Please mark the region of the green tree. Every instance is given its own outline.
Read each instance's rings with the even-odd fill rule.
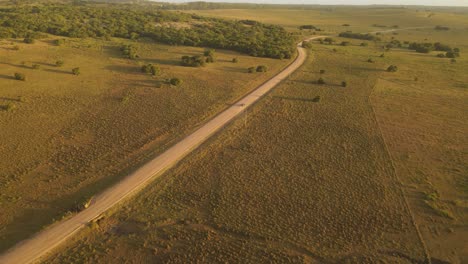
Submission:
[[[78,67],[72,69],[72,74],[75,75],[80,75],[81,71],[80,73],[80,68]]]
[[[387,72],[394,72],[398,71],[398,67],[394,65],[390,65],[387,69]]]
[[[246,70],[248,70],[248,73],[253,73],[257,70],[256,69],[255,67],[250,67]]]
[[[26,76],[22,73],[14,73],[14,78],[17,80],[25,81],[26,80]]]
[[[347,87],[347,82],[346,81],[342,81],[341,84],[342,87]]]
[[[258,67],[257,65],[256,71],[259,72],[267,72],[267,67],[264,65],[259,65]]]
[[[170,84],[174,86],[178,86],[182,84],[182,80],[178,78],[174,78],[170,79]]]

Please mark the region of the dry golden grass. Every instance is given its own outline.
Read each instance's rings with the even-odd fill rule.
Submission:
[[[421,262],[425,260],[425,253],[415,228],[387,153],[369,99],[376,80],[381,75],[392,75],[383,71],[385,63],[366,63],[368,49],[359,47],[349,47],[344,51],[333,52],[330,46],[317,46],[305,66],[244,116],[240,118],[214,139],[116,213],[83,232],[84,238],[75,240],[67,249],[47,260],[57,263],[81,260],[87,263],[106,263],[124,260],[135,263],[141,261],[182,263],[187,261],[260,263],[269,261],[288,262],[349,262],[356,263],[381,261],[394,262]],[[321,69],[327,70],[323,77],[329,84],[321,86],[316,84]],[[342,88],[339,84],[346,79],[350,87]],[[316,95],[321,97],[320,102],[313,102]]]
[[[155,155],[244,94],[254,88],[287,64],[287,61],[255,58],[228,51],[217,51],[217,62],[202,68],[191,68],[179,66],[181,56],[203,54],[203,48],[173,47],[146,42],[135,43],[138,47],[141,58],[134,61],[123,58],[119,50],[122,40],[104,41],[88,39],[84,40],[69,39],[64,46],[53,46],[50,40],[39,41],[31,46],[12,39],[1,41],[0,50],[0,143],[0,202],[2,209],[0,216],[0,251],[29,236],[55,219],[59,219],[77,204],[118,180],[130,171]],[[152,63],[161,65],[162,74],[154,79],[140,72],[141,64]],[[247,67],[266,64],[271,71],[264,74],[247,74]],[[171,87],[163,81],[173,77],[181,78],[184,83],[179,87]],[[28,79],[24,82],[13,80],[14,72],[24,73]],[[82,75],[76,76],[71,74],[71,68],[80,67]],[[66,63],[61,67],[55,67],[56,60],[62,60]],[[13,103],[17,109],[7,111],[6,106]],[[239,63],[231,63],[233,57],[238,57]],[[32,64],[40,64],[40,69],[33,69]]]

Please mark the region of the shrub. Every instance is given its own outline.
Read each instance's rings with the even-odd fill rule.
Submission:
[[[374,60],[371,58],[370,58],[366,61],[369,63],[374,63]]]
[[[208,56],[205,58],[205,62],[208,63],[213,63],[214,61],[214,57],[212,56]]]
[[[171,78],[173,79],[169,79],[171,80],[169,81],[171,85],[175,86],[179,86],[182,82],[182,80],[178,78]]]
[[[259,72],[266,72],[267,71],[267,67],[264,65],[259,65],[258,67],[257,65],[256,71]]]
[[[339,34],[339,37],[348,38],[360,39],[365,40],[378,40],[378,38],[373,35],[369,34],[354,33],[350,32],[343,32]]]
[[[325,74],[326,71],[322,69],[321,71],[320,69],[320,74]]]
[[[323,41],[329,43],[327,44],[331,44],[335,42],[335,40],[329,37],[328,37],[323,40]]]
[[[232,61],[234,63],[238,63],[238,58],[233,58]]]
[[[447,52],[445,56],[448,58],[454,58],[459,57],[459,53],[451,51],[449,52]]]
[[[38,64],[33,64],[32,67],[32,69],[40,69],[40,65]]]
[[[72,69],[72,74],[75,75],[80,75],[80,68],[78,67]]]
[[[445,58],[446,56],[446,55],[442,53],[438,53],[440,54],[437,54],[437,57],[441,58]]]
[[[248,70],[248,73],[253,73],[257,70],[256,69],[255,67],[250,67],[246,70]]]
[[[315,26],[311,25],[303,25],[299,26],[300,31],[301,30],[306,29],[317,29]]]
[[[58,67],[60,67],[64,65],[64,61],[60,60],[56,61],[55,65]]]
[[[325,82],[323,78],[319,78],[317,81],[317,85],[318,84],[322,85],[325,84]]]
[[[342,81],[341,84],[342,87],[347,87],[347,82],[346,81]]]
[[[342,24],[342,26],[350,27],[349,26],[351,25],[349,24]]]
[[[213,49],[208,49],[204,51],[204,56],[209,57],[214,57],[215,53],[215,50]]]
[[[206,60],[202,57],[204,56],[197,55],[195,56],[183,56],[182,59],[182,64],[183,66],[196,67],[200,67],[205,66],[206,62]]]
[[[22,73],[15,73],[14,76],[15,79],[18,80],[25,81],[26,79],[25,75]]]
[[[13,103],[9,103],[5,106],[5,110],[8,111],[12,111],[16,109],[17,108],[15,104]]]
[[[349,46],[350,44],[351,43],[347,41],[343,41],[343,43],[342,41],[340,45],[343,46]]]
[[[30,37],[25,37],[27,38],[24,38],[23,42],[28,44],[32,44],[36,41],[34,39]]]
[[[308,49],[312,48],[312,43],[308,41],[303,41],[302,43],[302,47]]]
[[[386,57],[385,56],[385,54],[383,53],[379,56],[382,58]]]
[[[360,44],[360,46],[365,47],[369,46],[368,45],[368,43],[364,42]]]
[[[313,98],[312,101],[315,102],[320,102],[321,98],[320,96],[317,96]]]
[[[147,64],[142,66],[141,70],[143,73],[150,74],[154,76],[158,75],[160,73],[160,69],[159,67],[152,64]]]
[[[457,62],[456,59],[452,58],[450,61],[452,62],[450,63],[456,63]]]
[[[130,59],[135,59],[139,57],[137,54],[137,50],[135,46],[131,45],[123,45],[121,48],[122,54],[126,57]]]
[[[446,31],[451,29],[449,27],[437,25],[434,29],[437,30],[441,30]]]
[[[65,43],[65,39],[55,39],[54,41],[53,39],[53,44],[58,45],[56,46],[60,46],[64,44]]]
[[[387,69],[387,72],[396,72],[398,69],[398,67],[394,65],[390,65]]]

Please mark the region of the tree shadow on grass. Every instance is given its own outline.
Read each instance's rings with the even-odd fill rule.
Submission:
[[[12,76],[0,74],[0,78],[5,79],[13,80],[16,79]]]
[[[63,74],[73,74],[71,73],[73,72],[64,70],[52,69],[44,69],[44,71],[56,73]]]
[[[150,64],[148,63],[154,64],[167,65],[178,66],[182,66],[180,60],[164,59],[139,59],[142,61],[146,64]]]
[[[25,65],[17,64],[10,63],[4,62],[0,62],[0,64],[8,65],[14,67],[22,68],[27,69],[32,69],[32,67],[29,67]]]
[[[278,96],[273,96],[273,98],[284,100],[300,101],[305,102],[314,102],[314,103],[318,102],[319,98],[318,100],[317,97],[311,98],[306,98],[294,97]]]
[[[44,66],[52,67],[56,67],[56,64],[41,62],[33,62],[31,63],[36,64]]]
[[[138,66],[117,65],[116,65],[109,65],[104,68],[106,69],[114,72],[127,73],[141,73],[141,72]]]

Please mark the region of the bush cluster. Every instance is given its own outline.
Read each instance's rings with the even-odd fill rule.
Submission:
[[[364,40],[368,40],[372,41],[375,40],[379,40],[381,39],[373,35],[369,34],[354,33],[350,32],[343,32],[339,34],[339,37],[348,38],[359,39]]]

